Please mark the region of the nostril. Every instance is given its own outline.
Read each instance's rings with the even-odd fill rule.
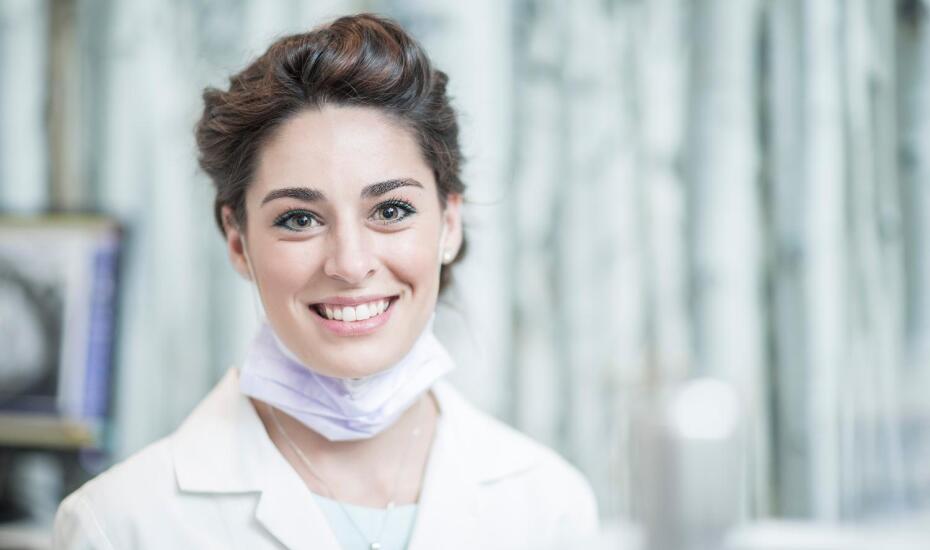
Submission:
[[[369,253],[357,252],[351,252],[347,249],[338,254],[329,258],[324,266],[324,273],[330,277],[351,284],[359,284],[375,276],[378,270],[373,255]]]

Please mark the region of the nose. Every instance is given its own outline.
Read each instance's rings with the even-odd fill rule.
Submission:
[[[376,273],[377,258],[371,243],[364,230],[365,229],[343,225],[330,232],[328,236],[328,252],[324,267],[324,273],[331,278],[337,279],[351,285],[358,285]]]

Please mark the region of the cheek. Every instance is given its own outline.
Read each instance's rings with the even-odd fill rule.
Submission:
[[[258,276],[263,288],[267,295],[289,294],[305,286],[307,282],[317,268],[316,265],[317,261],[304,244],[295,242],[282,242],[268,248],[265,260],[260,264],[264,267]]]
[[[424,235],[411,231],[395,235],[390,239],[385,239],[380,256],[385,265],[398,278],[414,287],[418,291],[438,285],[439,264],[438,257],[438,240],[431,232]]]

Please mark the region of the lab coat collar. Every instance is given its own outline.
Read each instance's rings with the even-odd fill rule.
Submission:
[[[324,515],[296,472],[274,446],[248,397],[238,391],[238,369],[231,369],[170,438],[178,488],[183,492],[220,495],[255,492],[258,499],[255,512],[255,519],[287,548],[293,550],[341,550]]]
[[[236,493],[259,491],[263,488],[265,464],[269,462],[271,452],[267,445],[272,445],[258,416],[248,398],[238,392],[238,371],[231,368],[213,390],[197,406],[171,437],[171,449],[178,486],[182,491],[206,493]]]
[[[186,492],[230,494],[248,492],[261,493],[255,518],[287,547],[296,550],[307,548],[338,550],[338,545],[323,514],[297,474],[275,448],[249,399],[238,391],[238,369],[231,369],[172,436],[172,452],[179,490]],[[476,533],[477,497],[480,486],[517,474],[535,466],[530,441],[478,412],[448,382],[440,381],[431,389],[440,409],[440,421],[430,453],[410,548],[419,549],[469,547],[469,538]]]
[[[298,475],[282,456],[278,455],[279,460],[268,468],[269,472],[255,511],[255,518],[276,538],[287,548],[293,550],[340,550],[340,546],[324,514]]]

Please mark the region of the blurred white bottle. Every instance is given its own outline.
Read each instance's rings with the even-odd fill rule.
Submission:
[[[644,529],[647,550],[720,550],[728,531],[741,521],[745,478],[744,457],[745,450],[741,403],[735,390],[724,382],[711,379],[695,379],[662,394],[642,411],[638,421],[639,444],[636,456],[636,495],[640,505],[637,516]]]

